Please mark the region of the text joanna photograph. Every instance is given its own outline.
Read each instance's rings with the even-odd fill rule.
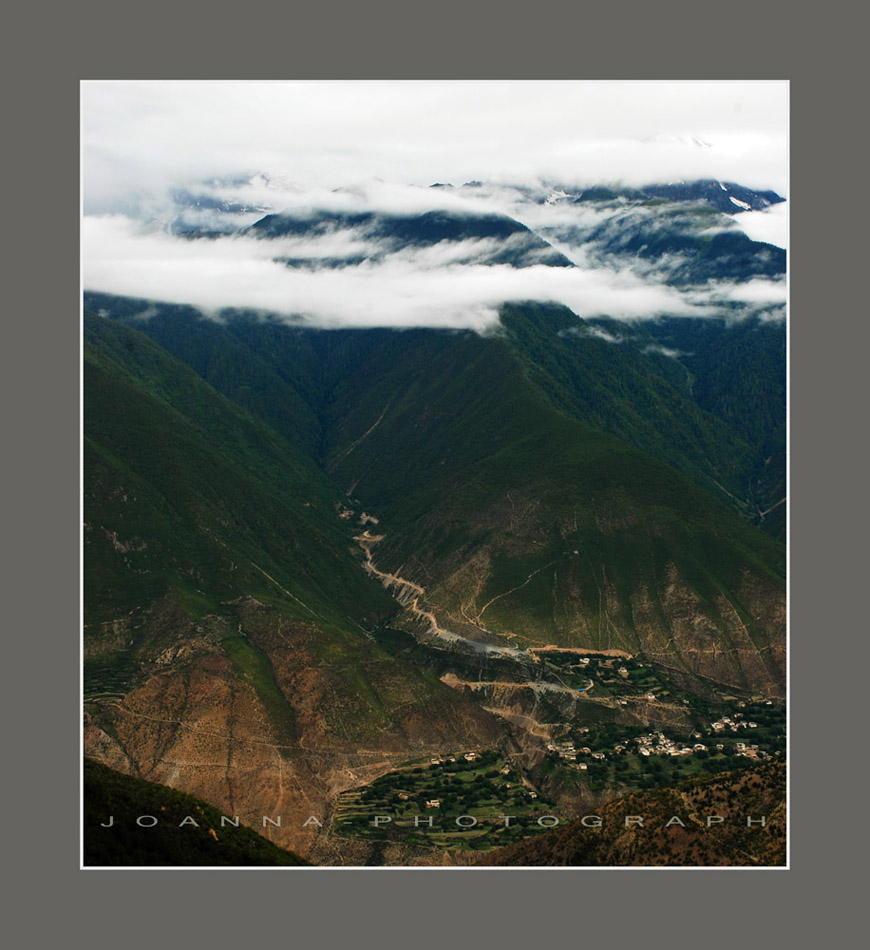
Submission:
[[[788,81],[120,81],[81,82],[82,232],[82,868],[783,868],[787,867],[787,407]]]

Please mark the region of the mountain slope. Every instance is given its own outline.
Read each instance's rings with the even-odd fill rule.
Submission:
[[[308,864],[301,857],[274,845],[245,826],[234,827],[232,820],[221,823],[222,815],[217,809],[189,795],[121,773],[86,758],[84,762],[84,866],[133,867],[140,866],[298,866]]]
[[[607,742],[607,753],[636,727],[667,729],[682,741],[733,710],[774,706],[785,690],[785,548],[776,538],[784,524],[784,326],[781,310],[740,301],[748,277],[776,299],[785,256],[749,239],[701,193],[521,194],[534,228],[503,214],[320,213],[265,216],[219,248],[273,258],[290,268],[385,270],[471,264],[482,280],[500,276],[485,265],[572,267],[563,246],[581,263],[610,270],[602,284],[668,284],[674,300],[725,298],[715,318],[584,319],[561,305],[520,301],[504,305],[493,330],[316,329],[305,320],[226,310],[210,319],[191,307],[87,293],[85,328],[85,750],[112,768],[197,795],[257,828],[261,815],[283,815],[264,835],[322,864],[380,860],[367,841],[332,833],[338,798],[391,772],[424,774],[427,758],[493,748],[531,785],[544,758],[559,769],[560,804],[575,808],[595,782],[599,801],[640,778],[640,751],[603,770],[562,756],[557,744]],[[170,238],[197,254],[212,247],[202,232]],[[766,732],[757,755],[776,753]],[[437,860],[426,848],[412,860]]]
[[[283,392],[304,393],[322,437],[318,461],[346,493],[381,520],[377,548],[367,545],[377,569],[399,575],[426,590],[424,600],[442,628],[476,640],[493,636],[528,645],[554,644],[639,651],[689,677],[707,677],[740,688],[781,691],[783,675],[784,621],[784,551],[669,468],[600,431],[607,427],[675,463],[713,489],[745,483],[752,450],[714,416],[694,407],[650,361],[588,335],[581,339],[567,332],[585,326],[560,308],[524,306],[505,310],[505,336],[485,338],[470,333],[367,331],[307,332],[239,320],[217,330],[213,323],[160,315],[142,325],[195,365],[215,334],[255,356],[234,390],[252,390],[258,364],[271,360],[275,403]]]
[[[439,626],[477,640],[493,635],[526,645],[554,644],[639,651],[663,664],[738,686],[779,690],[783,678],[783,550],[672,469],[558,411],[531,380],[508,341],[410,332],[401,339],[402,361],[388,347],[361,361],[344,381],[343,408],[328,467],[360,504],[380,517],[374,560],[379,568],[421,585]]]
[[[601,827],[594,827],[594,818],[588,818],[586,826],[579,820],[549,834],[528,839],[486,856],[479,863],[493,866],[740,866],[773,867],[786,865],[786,799],[785,766],[777,763],[751,770],[687,782],[670,789],[632,793],[595,810]]]
[[[324,814],[335,794],[352,782],[412,756],[459,745],[472,747],[498,740],[504,731],[492,716],[430,675],[380,650],[365,629],[395,613],[396,605],[351,556],[351,533],[335,513],[333,489],[320,471],[283,438],[233,404],[146,337],[130,328],[97,318],[86,327],[85,638],[86,752],[108,765],[187,791],[225,809],[246,807],[255,815],[281,808],[292,820],[291,826],[268,831],[275,841],[307,852],[315,845],[316,827],[303,828],[304,817]]]
[[[291,238],[303,239],[342,238],[352,250],[327,258],[292,257],[286,259],[291,266],[342,266],[368,260],[378,260],[388,255],[412,249],[468,245],[466,251],[453,260],[489,264],[505,264],[520,267],[538,264],[559,267],[572,267],[572,262],[522,223],[504,214],[436,211],[403,215],[378,212],[343,213],[319,211],[313,215],[270,214],[251,225],[245,233],[264,239]]]
[[[525,304],[502,307],[502,330],[533,379],[556,407],[590,425],[617,436],[672,466],[751,520],[783,498],[784,472],[781,462],[772,473],[769,457],[782,459],[785,447],[784,330],[782,324],[748,319],[732,323],[722,320],[684,318],[630,323],[607,320],[582,320],[562,306]],[[403,361],[402,344],[412,336],[372,330],[321,333],[254,318],[234,317],[221,324],[202,318],[193,308],[158,305],[102,295],[88,295],[92,306],[129,321],[197,371],[209,383],[322,463],[341,404],[343,381],[370,352],[386,346],[395,361]],[[142,311],[153,314],[147,320],[135,319]]]

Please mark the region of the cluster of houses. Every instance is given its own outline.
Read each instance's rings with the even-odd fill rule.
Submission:
[[[585,762],[577,763],[578,754],[582,754],[587,755],[592,754],[590,748],[584,747],[577,751],[572,741],[564,741],[556,743],[550,742],[547,745],[548,751],[557,753],[560,759],[576,764],[579,769],[585,770],[589,767]],[[588,732],[588,728],[580,731]],[[596,753],[594,757],[600,755],[604,755]]]
[[[699,741],[690,745],[674,741],[661,732],[636,737],[633,741],[637,744],[639,754],[646,757],[654,755],[661,756],[680,756],[709,751],[707,745]],[[598,761],[606,759],[607,753],[603,751],[593,752],[590,747],[576,748],[573,742],[568,741],[552,742],[547,744],[548,751],[556,752],[560,758],[568,762],[577,762],[578,756],[585,756]],[[618,755],[629,751],[628,740],[613,746],[613,752]],[[699,740],[702,734],[695,732],[692,737]],[[579,768],[587,769],[586,763],[580,761]],[[720,744],[715,747],[720,751],[725,747]]]
[[[456,756],[450,755],[452,756],[440,757],[434,757],[429,760],[432,765],[445,765],[450,763],[454,763],[458,760]],[[468,762],[475,762],[480,758],[480,754],[476,752],[471,751],[462,754],[462,758]]]
[[[744,757],[753,760],[763,761],[771,757],[766,751],[759,749],[758,744],[748,745],[742,742],[737,742],[735,745],[735,755],[738,757]]]
[[[637,736],[633,741],[637,746],[637,752],[642,756],[685,756],[708,751],[710,747],[701,741],[688,742],[670,739],[662,732],[653,732],[646,735]],[[578,758],[587,757],[593,760],[603,760],[608,755],[603,751],[593,751],[587,746],[577,748],[571,740],[547,742],[548,751],[556,753],[561,760],[571,763],[584,770],[588,768],[585,762],[578,762]],[[759,724],[744,719],[742,713],[735,713],[734,717],[724,716],[716,722],[711,723],[711,730],[717,734],[727,730],[735,732],[741,729],[757,729]],[[756,745],[737,741],[735,745],[736,755],[759,760],[769,759],[770,755]],[[627,739],[613,747],[613,752],[618,755],[630,751]],[[712,747],[718,752],[724,751],[725,747],[724,743],[715,743]],[[703,738],[702,733],[695,731],[692,737],[695,741]],[[588,728],[581,731],[589,732]]]
[[[699,752],[707,751],[707,746],[702,743],[697,742],[692,745],[684,745],[666,737],[662,731],[637,737],[635,741],[638,746],[638,751],[640,755],[647,757],[654,755],[663,756],[680,756],[693,754]],[[695,733],[693,738],[699,738],[701,734]]]
[[[455,756],[449,756],[443,758],[433,757],[430,761],[432,765],[438,765],[457,762]],[[477,757],[477,753],[469,753],[464,757],[469,761],[473,761]],[[469,754],[473,756],[472,760],[467,758]]]
[[[733,720],[730,716],[724,716],[716,722],[711,723],[711,728],[717,733],[727,730],[735,732],[742,728],[757,728],[757,723],[745,720],[743,713],[735,713]]]

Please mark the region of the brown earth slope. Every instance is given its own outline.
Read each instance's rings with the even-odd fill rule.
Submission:
[[[85,753],[115,769],[196,795],[261,832],[272,841],[305,855],[327,846],[317,837],[328,833],[330,808],[341,790],[369,781],[405,760],[458,748],[478,748],[497,741],[504,735],[504,725],[465,696],[382,652],[372,642],[288,617],[248,597],[197,623],[168,598],[148,612],[135,632],[138,646],[131,660],[139,669],[122,695],[99,697],[85,704]],[[262,825],[263,815],[282,823]]]
[[[662,790],[632,793],[598,808],[594,815],[587,815],[554,832],[514,844],[486,856],[478,863],[497,866],[725,866],[778,867],[786,865],[786,765],[774,763],[755,769],[697,780]],[[601,827],[590,827],[598,818]],[[636,818],[644,819],[641,827]]]

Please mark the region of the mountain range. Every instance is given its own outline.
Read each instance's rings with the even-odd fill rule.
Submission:
[[[700,182],[635,188],[513,190],[511,209],[527,208],[525,220],[502,211],[396,210],[268,212],[226,234],[225,216],[251,212],[243,201],[221,207],[221,228],[186,226],[182,213],[197,198],[185,191],[174,229],[178,241],[257,240],[289,271],[339,273],[415,253],[438,253],[457,266],[564,271],[590,266],[652,281],[684,295],[704,295],[705,315],[664,314],[632,320],[576,312],[557,300],[514,300],[500,304],[496,329],[354,326],[323,328],[304,318],[235,307],[207,315],[192,304],[86,290],[84,324],[85,752],[106,766],[189,793],[252,825],[265,814],[285,817],[259,832],[315,864],[365,863],[373,859],[372,843],[336,835],[332,825],[340,795],[429,757],[496,748],[523,763],[524,782],[534,787],[548,741],[593,720],[621,728],[665,727],[691,734],[736,702],[782,703],[785,695],[785,325],[780,308],[733,289],[785,279],[785,251],[750,239],[732,218],[782,199],[730,183]],[[626,657],[646,665],[666,686],[659,698],[566,684],[564,659]],[[448,863],[460,859],[451,851],[412,852],[395,843],[376,852],[383,863]],[[614,774],[604,798],[632,790]],[[479,196],[490,186],[471,183],[462,190]]]

